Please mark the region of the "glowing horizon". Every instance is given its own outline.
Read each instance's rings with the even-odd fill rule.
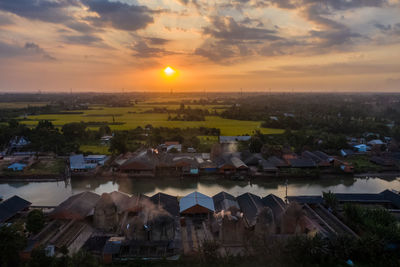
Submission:
[[[123,87],[127,91],[169,91],[172,86],[175,91],[237,91],[243,88],[248,91],[397,91],[400,86],[400,21],[398,17],[400,10],[400,0],[343,1],[328,0],[321,4],[314,1],[297,0],[237,1],[223,0],[213,4],[205,0],[190,1],[170,0],[159,2],[124,0],[78,0],[74,1],[52,0],[25,1],[3,0],[0,4],[0,92],[26,91],[35,92],[39,90],[47,92],[92,91],[119,92]],[[168,75],[164,70],[168,66],[175,72]]]

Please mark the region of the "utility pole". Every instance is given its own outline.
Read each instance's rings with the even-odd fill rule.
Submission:
[[[287,200],[288,192],[288,179],[286,179],[285,184],[286,189],[285,196],[285,201],[287,205],[288,202],[288,198]]]

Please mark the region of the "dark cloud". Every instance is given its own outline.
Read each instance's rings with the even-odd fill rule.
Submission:
[[[391,25],[392,24],[385,25],[377,23],[373,25],[375,26],[375,27],[385,34],[391,35],[400,36],[400,23],[398,23]]]
[[[322,1],[318,0],[268,0],[268,2],[281,8],[290,9],[301,8],[308,5],[319,5],[338,10],[344,10],[357,8],[368,7],[380,7],[385,5],[389,2],[386,0],[326,0]]]
[[[101,38],[91,34],[82,34],[80,35],[63,35],[62,37],[65,42],[72,44],[86,45],[90,45],[103,46],[103,41]]]
[[[47,22],[60,23],[71,19],[66,9],[67,7],[80,5],[79,2],[75,0],[60,0],[56,1],[44,0],[0,0],[0,10],[10,12],[22,17],[30,19],[39,20]]]
[[[228,42],[233,42],[249,40],[277,40],[281,38],[276,35],[276,31],[262,28],[258,28],[245,26],[238,23],[231,17],[222,18],[220,17],[212,17],[211,20],[211,25],[204,28],[202,34],[209,35],[214,38],[227,41]]]
[[[46,51],[37,44],[32,42],[26,42],[23,47],[17,44],[11,44],[3,42],[0,41],[0,57],[3,58],[17,57],[30,56],[38,57],[43,59],[52,61],[56,60],[56,58],[52,56]]]
[[[391,25],[389,24],[390,25],[385,25],[378,23],[374,24],[374,26],[380,30],[385,31],[391,30]]]
[[[44,59],[51,60],[55,60],[57,59],[46,52],[46,51],[37,44],[32,42],[27,42],[26,44],[25,42],[24,49],[25,49],[29,51],[33,51],[34,55],[35,54],[41,55]]]
[[[113,2],[106,0],[83,0],[84,4],[88,7],[90,11],[96,12],[100,17],[95,17],[87,18],[88,20],[93,22],[95,26],[101,26],[112,27],[117,29],[130,31],[134,31],[145,28],[149,24],[154,22],[152,15],[154,12],[145,6],[141,6],[131,5],[125,3],[119,2]]]
[[[151,44],[152,41],[148,41],[146,37],[136,42],[131,48],[134,52],[133,56],[140,58],[146,58],[161,57],[163,56],[177,54],[176,52],[169,51],[161,47],[158,47],[150,46],[149,43]],[[160,42],[160,40],[156,40],[156,42]]]
[[[194,54],[197,55],[204,57],[214,62],[221,63],[221,64],[226,63],[232,62],[232,58],[236,55],[237,55],[236,51],[232,49],[232,48],[225,45],[225,46],[218,42],[215,42],[209,41],[204,43],[201,47],[195,49]]]
[[[70,21],[66,23],[65,22],[65,27],[66,26],[69,28],[81,33],[89,33],[98,32],[99,30],[88,24],[84,22],[74,21]]]
[[[152,37],[148,37],[144,38],[150,43],[148,44],[157,45],[164,45],[169,42],[170,42],[170,40],[162,38]]]
[[[195,49],[195,54],[204,57],[221,64],[230,64],[240,57],[250,56],[258,53],[259,45],[265,42],[274,42],[279,40],[283,40],[275,29],[274,30],[257,27],[251,27],[244,24],[253,23],[253,21],[236,22],[233,17],[213,17],[209,19],[211,22],[209,26],[203,28],[203,35],[207,37],[204,43],[199,48]]]

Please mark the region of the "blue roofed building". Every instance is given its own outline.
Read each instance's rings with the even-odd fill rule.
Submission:
[[[27,165],[28,164],[20,163],[14,163],[8,166],[8,170],[17,171],[23,171],[24,169]]]
[[[213,199],[210,197],[196,191],[180,199],[180,213],[183,214],[206,214],[213,213],[215,210]]]
[[[98,163],[86,163],[83,155],[81,154],[76,155],[70,156],[69,161],[70,159],[70,167],[71,171],[76,172],[86,172],[89,170],[96,168],[97,164]]]

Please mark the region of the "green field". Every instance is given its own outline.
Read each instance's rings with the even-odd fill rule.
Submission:
[[[47,102],[11,102],[7,103],[1,102],[0,105],[0,109],[18,109],[25,108],[30,106],[33,107],[37,107],[44,106],[48,104]]]
[[[132,129],[139,126],[143,127],[150,123],[154,127],[168,127],[173,128],[200,127],[219,128],[221,131],[221,135],[238,135],[251,134],[254,130],[259,129],[262,133],[269,134],[279,134],[284,132],[280,129],[260,128],[261,121],[243,121],[226,119],[216,116],[207,116],[205,121],[168,121],[168,114],[162,113],[141,113],[147,110],[150,110],[154,107],[158,107],[179,108],[179,105],[163,105],[141,104],[133,107],[124,107],[120,108],[108,107],[92,106],[90,110],[82,110],[83,114],[57,114],[30,116],[25,120],[20,122],[30,126],[35,126],[39,120],[51,120],[58,128],[67,123],[76,122],[105,122],[112,123],[113,121],[123,123],[122,125],[110,125],[111,129],[118,130]],[[207,106],[197,105],[191,105],[192,108],[206,108],[211,110],[215,108],[222,108],[225,106],[205,105]]]
[[[107,155],[108,154],[112,154],[109,152],[109,148],[108,146],[98,145],[80,145],[80,150],[85,154],[89,154],[89,152],[92,154],[99,154],[103,155],[103,154]]]

